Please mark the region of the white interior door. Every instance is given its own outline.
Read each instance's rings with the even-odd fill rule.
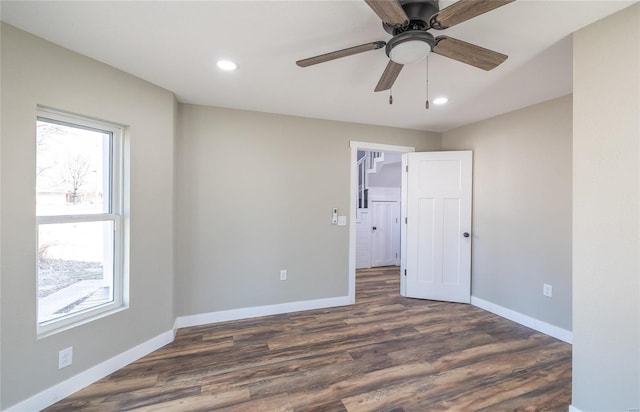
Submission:
[[[383,266],[398,265],[400,244],[399,239],[399,202],[389,201],[370,201],[371,215],[371,235],[372,267]]]
[[[405,247],[406,254],[403,270],[405,275],[403,291],[405,296],[419,298],[466,303],[470,303],[471,261],[471,206],[472,184],[472,151],[453,151],[451,152],[432,152],[410,153],[403,156],[403,162],[406,166],[403,181],[403,191],[406,201]]]

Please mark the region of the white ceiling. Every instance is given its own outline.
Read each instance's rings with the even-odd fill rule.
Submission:
[[[326,1],[141,1],[4,1],[0,4],[2,21],[127,72],[174,92],[181,102],[432,131],[443,131],[570,93],[572,89],[572,32],[638,1],[596,0],[519,0],[447,30],[433,33],[447,35],[507,54],[510,59],[492,71],[486,72],[434,54],[429,59],[430,97],[449,96],[450,104],[425,110],[425,62],[405,66],[393,88],[394,104],[388,105],[388,92],[373,93],[374,88],[388,61],[383,49],[364,53],[306,68],[296,67],[295,60],[368,42],[389,39],[378,18],[362,0]],[[219,58],[231,58],[239,64],[239,70],[231,73],[218,71],[215,64]],[[441,0],[441,9],[454,2]]]

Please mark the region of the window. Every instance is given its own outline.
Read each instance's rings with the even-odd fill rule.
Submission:
[[[124,300],[123,294],[122,163],[122,129],[117,126],[71,115],[42,109],[38,111],[37,123],[36,186],[37,254],[37,321],[39,334],[46,334],[73,326],[122,308]]]

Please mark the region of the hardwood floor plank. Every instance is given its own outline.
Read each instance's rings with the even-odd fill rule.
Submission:
[[[355,374],[345,379],[341,377],[325,384],[300,386],[300,388],[291,389],[288,391],[291,404],[298,410],[313,410],[317,407],[325,404],[328,400],[341,399],[347,410],[352,411],[351,407],[346,403],[344,398],[363,392],[367,393],[374,388],[385,387],[401,384],[416,377],[432,373],[434,369],[429,363],[417,363],[410,365],[393,366],[360,375]]]
[[[169,348],[165,347],[158,350],[153,353],[148,355],[144,358],[144,362],[153,362],[159,360],[165,360],[180,361],[179,358],[189,356],[196,355],[211,354],[218,352],[222,349],[228,349],[234,347],[234,340],[230,337],[220,339],[195,342],[182,345],[173,345]]]
[[[550,337],[469,305],[404,298],[399,295],[399,269],[392,267],[358,270],[356,280],[356,305],[276,315],[180,329],[173,342],[46,409],[50,411],[161,411],[350,411],[438,411],[567,410],[571,402],[571,346]]]
[[[236,405],[220,409],[221,412],[293,412],[294,410],[289,401],[287,394],[284,393],[273,396],[249,401]]]
[[[103,379],[81,390],[75,394],[75,398],[89,398],[99,396],[114,395],[112,394],[127,392],[134,390],[144,389],[153,387],[157,383],[158,377],[157,374],[140,378],[140,377],[129,378],[113,381],[114,380]]]
[[[160,411],[165,412],[169,411],[184,412],[209,411],[222,408],[230,405],[241,404],[250,400],[250,396],[248,390],[244,389],[238,389],[214,394],[202,394],[195,396],[190,396],[165,402],[161,402],[153,405],[149,405],[129,410],[137,412],[151,412]]]
[[[113,411],[128,410],[139,408],[148,407],[158,404],[163,404],[184,398],[199,396],[201,392],[200,386],[184,387],[180,386],[172,388],[168,386],[149,388],[138,390],[133,390],[123,393],[107,396],[101,403],[103,407]]]
[[[239,386],[248,386],[259,382],[276,379],[290,379],[292,375],[315,369],[321,367],[331,367],[340,363],[349,362],[353,360],[347,352],[341,352],[322,355],[316,355],[311,357],[291,359],[273,364],[261,366],[215,376],[210,378],[204,378],[202,381],[202,392],[214,392],[223,389]]]

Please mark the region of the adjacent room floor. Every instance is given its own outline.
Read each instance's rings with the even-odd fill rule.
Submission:
[[[571,345],[469,305],[410,299],[399,296],[399,271],[397,266],[357,271],[357,305],[292,313],[181,329],[172,343],[46,409],[50,411],[88,410],[263,411],[394,411],[551,410],[566,411],[571,403]]]

